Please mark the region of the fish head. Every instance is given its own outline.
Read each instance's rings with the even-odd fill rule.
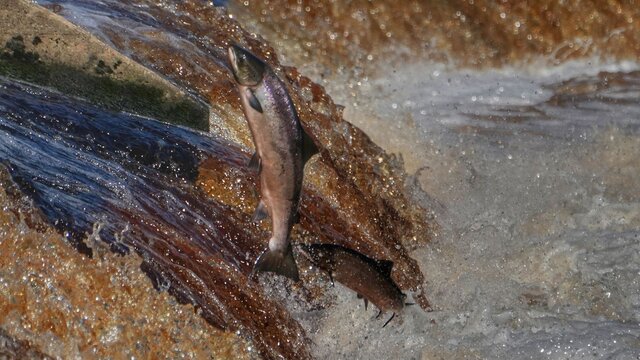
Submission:
[[[234,76],[238,84],[246,86],[256,86],[261,82],[267,66],[263,61],[245,49],[237,45],[233,44],[228,49],[229,59],[231,63]]]

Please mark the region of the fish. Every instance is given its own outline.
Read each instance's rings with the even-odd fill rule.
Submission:
[[[366,308],[368,302],[373,303],[379,310],[378,318],[382,313],[390,311],[394,313],[383,327],[387,325],[396,314],[401,312],[405,305],[404,301],[406,297],[391,278],[392,262],[372,259],[353,250],[341,246],[329,244],[314,244],[312,245],[300,245],[306,257],[317,267],[329,274],[332,282],[336,281],[355,291],[359,297],[364,299]]]
[[[251,276],[260,271],[273,272],[287,277],[295,281],[299,281],[299,272],[293,253],[290,236],[293,225],[299,222],[299,209],[305,164],[318,150],[315,144],[303,129],[294,104],[284,83],[268,64],[249,51],[233,43],[228,49],[228,53],[233,75],[239,92],[244,114],[247,120],[256,151],[249,162],[249,167],[259,173],[261,199],[253,215],[253,221],[258,222],[269,217],[272,224],[272,233],[267,247],[256,260]]]

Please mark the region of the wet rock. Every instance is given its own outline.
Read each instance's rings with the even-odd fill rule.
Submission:
[[[141,259],[136,256],[121,256],[111,253],[99,237],[100,230],[87,240],[94,251],[93,259],[83,256],[70,246],[64,237],[51,227],[43,213],[33,206],[33,201],[23,196],[3,166],[0,175],[0,251],[3,255],[0,259],[0,359],[98,358],[111,357],[162,358],[184,356],[195,358],[217,357],[227,359],[250,358],[252,354],[247,352],[248,344],[234,334],[213,329],[196,313],[191,305],[179,305],[171,295],[156,292],[140,268]]]
[[[85,98],[113,110],[130,112],[153,117],[165,121],[184,124],[204,130],[208,129],[208,109],[205,104],[193,98],[164,79],[113,50],[109,46],[60,17],[30,2],[19,0],[7,0],[0,3],[0,61],[0,76],[7,76],[54,88],[62,92]]]
[[[14,339],[1,329],[0,330],[0,358],[10,360],[16,359],[41,360],[48,360],[52,358],[33,349],[28,342]]]

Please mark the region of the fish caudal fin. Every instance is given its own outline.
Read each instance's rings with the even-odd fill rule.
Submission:
[[[259,256],[254,266],[252,273],[253,274],[260,271],[269,272],[273,272],[290,278],[295,281],[299,281],[299,275],[296,263],[293,255],[292,248],[290,245],[285,252],[273,251],[268,248]]]

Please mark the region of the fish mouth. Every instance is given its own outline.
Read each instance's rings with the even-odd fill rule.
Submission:
[[[228,55],[234,77],[237,83],[244,86],[257,86],[262,80],[265,69],[267,65],[259,58],[247,50],[233,43],[228,49]]]

